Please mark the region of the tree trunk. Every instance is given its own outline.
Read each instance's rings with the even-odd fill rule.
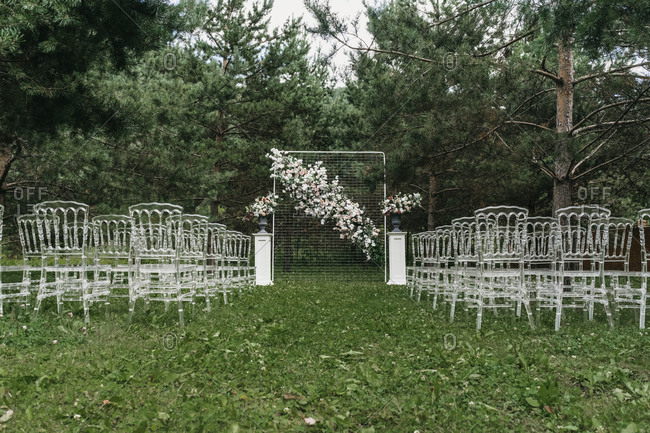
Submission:
[[[554,180],[553,195],[553,211],[557,210],[571,205],[571,183],[570,178],[566,177],[562,180],[556,179]]]
[[[12,164],[16,158],[21,148],[17,144],[11,145],[5,144],[0,146],[0,205],[4,205],[5,195],[7,190],[7,186],[6,181]]]
[[[558,42],[558,76],[560,80],[557,84],[556,130],[559,136],[556,147],[556,157],[554,171],[553,208],[554,210],[571,205],[571,193],[572,181],[569,175],[571,167],[571,159],[568,146],[570,138],[569,133],[573,126],[574,74],[573,51],[572,40]]]
[[[436,207],[436,199],[435,194],[437,186],[437,180],[435,175],[431,174],[429,176],[428,205],[427,213],[428,217],[427,225],[428,230],[435,230],[435,219],[434,214]]]

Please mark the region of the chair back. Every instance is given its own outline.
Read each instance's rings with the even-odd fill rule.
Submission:
[[[603,250],[605,270],[611,270],[629,272],[629,261],[633,235],[634,221],[626,218],[609,218],[605,223],[603,241],[605,245],[604,252]]]
[[[476,240],[476,221],[474,217],[461,217],[452,221],[452,226],[454,230],[454,252],[456,256],[456,261],[461,264],[464,264],[478,261],[478,254]]]
[[[526,223],[528,216],[528,209],[512,206],[495,206],[475,210],[476,228],[476,241],[478,246],[479,260],[484,262],[488,261],[501,263],[523,261],[524,247],[526,239]]]
[[[34,206],[34,212],[39,220],[37,225],[39,230],[39,239],[44,256],[64,257],[77,256],[85,257],[89,239],[89,229],[88,216],[89,208],[87,204],[71,201],[49,201],[39,203]]]
[[[124,258],[128,258],[131,245],[131,220],[129,216],[123,215],[100,215],[92,218],[93,244],[97,258],[113,258],[117,259]]]
[[[135,257],[156,259],[165,258],[176,258],[180,250],[180,244],[182,237],[182,227],[181,223],[182,207],[177,205],[162,203],[141,203],[129,207],[129,211],[131,223],[131,241]]]
[[[563,261],[574,261],[578,262],[589,261],[596,263],[602,262],[604,256],[605,234],[605,225],[611,213],[608,209],[597,206],[574,206],[559,209],[555,212],[558,223],[558,240],[559,250]]]
[[[183,236],[179,254],[182,259],[202,259],[207,255],[208,229],[208,217],[202,215],[192,214],[183,214],[181,226]]]
[[[524,244],[524,261],[529,264],[542,263],[550,263],[556,260],[558,252],[557,238],[558,224],[557,219],[553,217],[543,217],[537,216],[527,218],[526,227],[526,240]]]
[[[207,256],[209,259],[218,260],[222,259],[224,256],[224,246],[225,238],[226,226],[221,224],[215,223],[209,223],[208,226],[207,252]]]
[[[650,208],[646,209],[643,209],[638,212],[638,218],[637,222],[639,227],[639,240],[640,246],[641,266],[641,270],[646,276],[650,268],[649,264],[650,258],[650,251],[647,250],[650,249],[650,243],[646,242],[645,229],[646,227],[650,227]]]

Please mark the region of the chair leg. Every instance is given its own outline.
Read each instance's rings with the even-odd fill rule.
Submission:
[[[457,299],[457,295],[455,292],[452,296],[452,300],[450,312],[450,322],[453,323],[454,319],[456,303]]]
[[[180,328],[184,328],[184,320],[183,307],[182,300],[179,298],[177,302],[178,304],[179,324]]]
[[[611,328],[615,327],[614,326],[614,325],[611,312],[610,310],[609,303],[607,300],[605,300],[604,305],[605,310],[610,327]]]
[[[531,309],[529,302],[526,300],[527,301],[523,301],[524,305],[528,318],[531,329],[534,330],[535,328],[535,326]]]
[[[134,298],[129,300],[129,306],[128,323],[130,324],[132,321],[136,299]]]
[[[559,293],[557,298],[556,305],[556,310],[555,327],[555,331],[559,331],[562,313],[562,295],[563,294]]]

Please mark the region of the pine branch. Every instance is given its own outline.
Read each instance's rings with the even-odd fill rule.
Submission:
[[[573,127],[569,134],[572,135],[575,130],[588,119],[595,114],[610,108],[627,104],[638,102],[646,102],[650,101],[650,98],[643,98],[637,101],[625,100],[627,101],[621,101],[603,106],[598,108],[594,110],[588,114]]]
[[[421,61],[428,63],[437,63],[437,61],[433,59],[417,56],[412,54],[394,50],[388,50],[373,48],[369,46],[365,47],[351,45],[349,42],[334,34],[329,34],[340,43],[351,50],[358,51],[372,52],[382,54],[389,54]]]
[[[542,129],[548,131],[555,132],[555,130],[551,128],[545,127],[545,126],[530,122],[511,120],[513,121],[505,121],[504,124],[515,124],[531,126]]]
[[[437,22],[430,24],[430,28],[436,27],[445,23],[451,21],[477,9],[495,2],[497,0],[488,0],[484,2],[471,7],[454,15],[450,17]]]
[[[555,83],[560,84],[562,84],[562,79],[558,76],[548,71],[541,69],[533,69],[529,71],[546,77],[552,79]]]
[[[513,111],[512,115],[516,114],[524,105],[533,99],[541,95],[552,91],[556,91],[558,89],[555,87],[551,87],[553,88],[546,89],[536,93],[528,98],[524,101]],[[511,117],[513,116],[508,116]]]
[[[535,32],[534,28],[521,35],[516,37],[508,42],[491,50],[487,52],[478,54],[473,56],[479,58],[485,57],[493,54],[504,49],[513,44],[528,36],[529,36]]]
[[[598,165],[589,169],[586,171],[572,178],[574,180],[586,175],[593,171],[597,170],[601,168],[625,157],[630,153],[649,142],[650,144],[650,138],[647,138],[640,143],[631,150]]]
[[[599,127],[606,126],[610,126],[603,132],[607,133],[606,132],[616,125],[624,125],[637,124],[644,123],[650,121],[650,117],[640,119],[624,120],[626,121],[619,120],[590,125],[583,127],[573,131],[573,135],[576,136],[584,132],[584,131],[588,131]],[[582,151],[584,148],[580,150]]]
[[[585,76],[575,79],[573,83],[574,85],[588,80],[609,75],[613,73],[619,72],[631,69],[637,67],[649,66],[650,62],[644,62],[635,64],[622,67],[599,73]]]

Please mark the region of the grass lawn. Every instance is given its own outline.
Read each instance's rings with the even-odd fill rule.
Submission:
[[[185,329],[178,329],[176,312],[155,304],[147,313],[139,308],[130,327],[126,321],[126,301],[114,301],[107,319],[101,306],[91,308],[92,322],[84,335],[81,309],[76,305],[59,317],[50,301],[38,317],[19,307],[0,320],[0,430],[28,432],[51,431],[213,431],[217,432],[278,431],[394,432],[505,431],[650,431],[650,345],[648,332],[638,330],[631,314],[623,316],[610,331],[601,310],[593,323],[584,322],[582,312],[569,312],[560,332],[554,333],[552,311],[545,312],[538,330],[530,331],[526,321],[502,310],[497,318],[487,313],[481,333],[475,331],[475,313],[459,311],[455,324],[449,324],[446,311],[410,301],[403,287],[390,287],[378,282],[301,281],[281,283],[236,296],[230,306],[219,305],[207,314],[200,302],[194,315],[187,309]]]

